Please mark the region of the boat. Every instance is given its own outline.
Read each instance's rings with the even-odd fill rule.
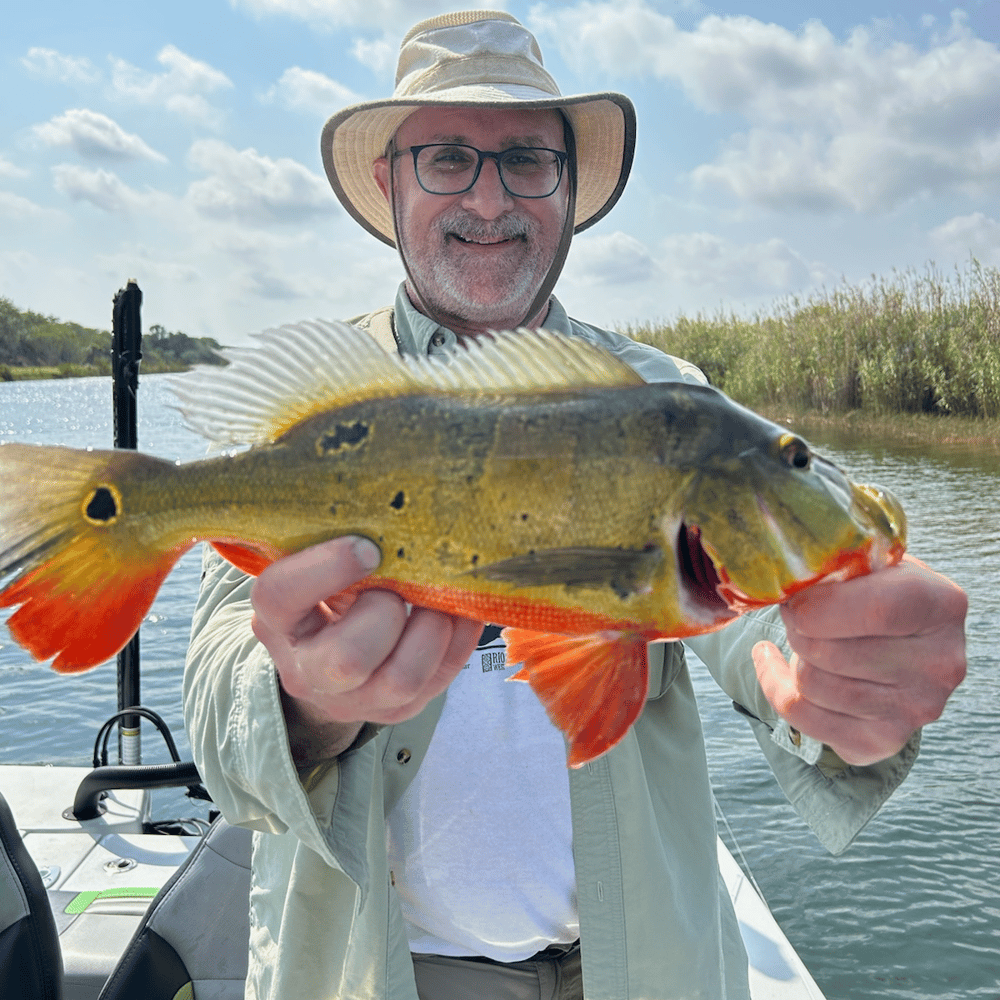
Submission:
[[[140,668],[136,640],[118,658],[119,710],[96,731],[93,768],[39,765],[0,765],[0,996],[37,1000],[236,1000],[243,997],[249,932],[250,832],[215,818],[212,822],[152,821],[152,797],[159,788],[187,787],[189,796],[207,797],[194,764],[179,760],[171,736],[157,713],[137,703]],[[752,1000],[824,1000],[824,996],[774,918],[758,888],[721,839],[717,838],[719,868],[733,902],[748,955]],[[134,447],[139,349],[139,289],[133,281],[115,297],[114,351],[116,447]],[[150,719],[163,734],[174,760],[170,764],[142,765],[139,740],[140,718]],[[119,731],[118,764],[107,763],[107,746],[116,727]]]

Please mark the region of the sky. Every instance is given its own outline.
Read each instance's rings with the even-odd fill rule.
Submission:
[[[581,0],[567,3],[497,3],[536,32],[548,68],[565,94],[618,89],[634,99],[638,116],[638,152],[629,185],[614,212],[575,239],[557,293],[572,316],[605,326],[671,321],[682,315],[753,312],[894,272],[967,269],[972,259],[1000,267],[1000,1],[906,0],[700,3],[695,0]],[[399,41],[416,20],[465,5],[406,0],[39,0],[7,9],[0,44],[0,292],[20,308],[109,329],[112,294],[133,277],[144,293],[143,322],[238,345],[264,327],[313,317],[348,318],[391,302],[403,272],[394,252],[365,233],[338,204],[322,169],[318,138],[326,117],[348,104],[391,94]]]

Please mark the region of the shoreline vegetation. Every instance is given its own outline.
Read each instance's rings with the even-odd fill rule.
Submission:
[[[27,310],[20,310],[8,298],[0,297],[0,381],[101,376],[111,376],[111,333]],[[170,332],[161,326],[153,324],[143,338],[141,372],[147,374],[184,371],[196,364],[223,364],[216,353],[221,345],[211,337],[192,337],[180,332]]]
[[[790,297],[748,317],[722,311],[679,318],[671,323],[620,326],[621,332],[699,365],[713,384],[739,402],[775,420],[803,430],[816,428],[869,437],[996,446],[1000,436],[1000,269],[985,267],[973,258],[966,268],[946,276],[930,265],[923,274],[908,270],[853,286],[845,284],[804,298]]]
[[[697,364],[715,385],[737,401],[774,420],[806,432],[812,430],[869,438],[1000,447],[1000,269],[972,261],[946,276],[930,264],[923,274],[908,270],[800,297],[785,298],[750,316],[722,311],[663,322],[620,326],[621,332]],[[110,375],[110,333],[15,308],[10,300],[0,296],[0,381]],[[143,341],[142,374],[185,370],[196,364],[222,364],[217,341],[151,326]]]

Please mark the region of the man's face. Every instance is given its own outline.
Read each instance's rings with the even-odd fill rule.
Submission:
[[[493,153],[516,146],[545,147],[564,151],[562,117],[552,110],[502,110],[441,107],[417,109],[396,131],[395,150],[408,154],[395,159],[394,185],[396,190],[398,238],[421,297],[429,308],[456,330],[506,328],[521,324],[554,258],[560,239],[567,206],[568,181],[565,172],[557,192],[546,199],[513,198],[502,186],[495,161],[485,160],[479,177],[471,190],[454,196],[426,193],[417,182],[409,147],[431,143],[462,143]],[[384,157],[374,163],[374,177],[387,195],[389,163]]]

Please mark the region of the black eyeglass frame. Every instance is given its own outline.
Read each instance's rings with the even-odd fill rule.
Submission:
[[[491,159],[496,162],[499,178],[504,188],[511,197],[536,200],[551,197],[559,188],[569,156],[567,152],[544,147],[512,147],[497,152],[485,151],[464,143],[432,143],[412,146],[404,150],[393,151],[390,157],[394,160],[404,156],[408,152],[412,154],[414,173],[420,187],[427,193],[442,196],[451,196],[465,193],[473,188],[480,175],[484,160]],[[478,159],[472,178],[467,186],[459,190],[447,192],[434,191],[428,188],[421,177],[417,164],[419,154],[425,149],[434,147],[467,149],[476,153]],[[553,154],[558,164],[558,171],[555,183],[550,191],[541,195],[529,195],[519,194],[511,190],[506,181],[500,160],[509,154],[526,151],[539,151]]]

